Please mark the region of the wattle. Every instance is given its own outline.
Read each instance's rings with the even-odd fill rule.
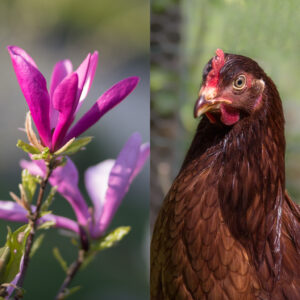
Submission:
[[[237,109],[227,106],[223,104],[222,104],[220,108],[221,112],[221,120],[224,124],[229,126],[234,124],[239,121],[240,117],[239,111]]]

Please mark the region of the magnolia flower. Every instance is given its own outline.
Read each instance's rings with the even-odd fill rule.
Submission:
[[[62,196],[66,198],[71,205],[77,217],[78,222],[89,231],[91,238],[95,239],[103,235],[109,225],[121,202],[128,190],[132,181],[141,170],[149,155],[150,151],[149,143],[141,144],[141,137],[138,133],[134,133],[128,140],[119,154],[116,160],[107,160],[100,163],[87,169],[85,176],[85,184],[89,195],[93,204],[93,209],[88,209],[87,205],[78,187],[78,172],[72,161],[68,157],[66,165],[56,168],[53,172],[49,180],[52,186],[57,186],[57,190]],[[0,218],[12,221],[23,222],[27,222],[27,214],[26,210],[17,204],[11,201],[0,201]],[[46,214],[40,220],[41,223],[49,220],[53,221],[55,227],[67,229],[79,233],[79,229],[77,223],[67,218],[50,214]],[[28,169],[31,174],[36,175],[45,176],[46,167],[43,161],[31,161],[21,160],[21,167]]]
[[[14,69],[23,94],[26,100],[43,145],[48,147],[53,152],[58,149],[72,138],[78,136],[89,128],[95,123],[108,111],[120,102],[133,91],[139,81],[138,77],[129,77],[117,83],[99,97],[95,104],[82,117],[76,124],[71,127],[77,113],[91,86],[97,66],[98,60],[98,52],[96,51],[92,54],[89,53],[85,59],[78,68],[74,71],[70,60],[63,60],[58,62],[54,67],[51,79],[50,88],[48,93],[46,80],[41,73],[33,59],[22,49],[16,46],[8,46],[8,50],[11,57]]]

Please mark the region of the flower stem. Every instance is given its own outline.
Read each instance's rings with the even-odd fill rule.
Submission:
[[[72,263],[67,271],[67,275],[59,290],[55,299],[56,300],[61,300],[65,298],[66,294],[66,290],[80,268],[84,261],[89,250],[90,246],[87,232],[86,231],[83,226],[79,225],[79,229],[80,233],[79,236],[80,240],[81,248],[78,249],[78,256],[76,260]]]
[[[36,209],[34,212],[30,212],[28,217],[30,226],[31,226],[31,230],[28,236],[23,261],[23,266],[17,286],[21,288],[23,285],[27,269],[29,264],[31,248],[32,248],[36,232],[38,221],[40,217],[40,212],[44,195],[47,184],[50,177],[54,168],[52,162],[51,164],[51,160],[47,167],[47,172],[45,177],[41,182],[38,196],[36,205]],[[20,299],[21,295],[20,296],[18,292],[13,299],[17,300]]]
[[[72,263],[67,272],[67,275],[56,296],[55,300],[61,300],[65,298],[65,294],[66,290],[80,268],[84,260],[86,250],[82,249],[80,249],[79,248],[77,260]]]

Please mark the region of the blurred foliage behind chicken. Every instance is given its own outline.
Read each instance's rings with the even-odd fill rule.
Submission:
[[[193,119],[193,108],[202,80],[202,70],[208,60],[214,55],[217,48],[221,48],[226,52],[240,54],[248,56],[257,61],[276,84],[282,98],[285,113],[287,149],[286,157],[287,188],[295,202],[300,200],[300,86],[298,82],[300,77],[300,35],[298,35],[300,6],[300,2],[295,0],[283,1],[277,0],[255,1],[231,0],[153,0],[152,4],[151,47],[151,141],[152,145],[151,182],[151,187],[153,191],[151,195],[151,223],[155,219],[155,215],[165,194],[178,171],[199,120]]]

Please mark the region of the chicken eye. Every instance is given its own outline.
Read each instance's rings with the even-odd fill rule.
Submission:
[[[240,75],[234,80],[233,84],[233,88],[237,90],[240,90],[244,88],[246,83],[246,77],[244,75]]]

